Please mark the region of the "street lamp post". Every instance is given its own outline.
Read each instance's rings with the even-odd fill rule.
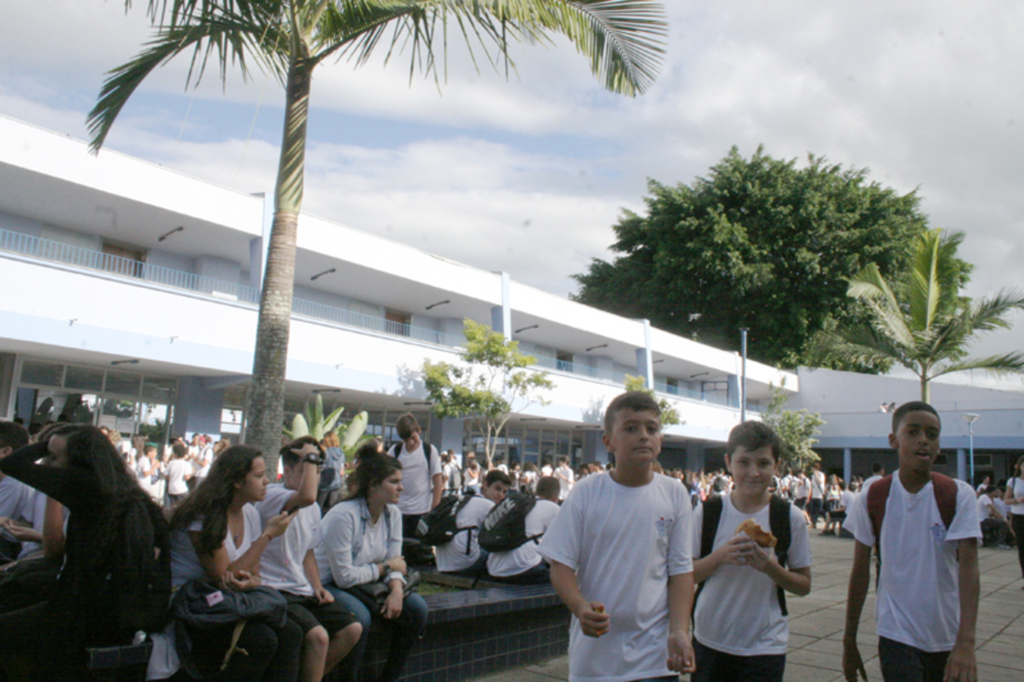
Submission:
[[[970,481],[973,489],[975,485],[974,461],[973,430],[973,423],[978,419],[980,415],[975,413],[965,413],[962,418],[969,424],[969,450],[970,472]]]
[[[741,422],[746,421],[747,391],[747,344],[748,328],[741,328],[741,347],[742,355],[741,378],[741,403],[740,407],[741,411]]]

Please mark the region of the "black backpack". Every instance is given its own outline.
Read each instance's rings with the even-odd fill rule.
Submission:
[[[158,508],[139,497],[134,497],[125,503],[119,525],[119,538],[113,547],[115,570],[105,579],[109,597],[115,602],[119,628],[130,631],[160,632],[167,622],[171,593],[170,534],[167,522]]]
[[[427,463],[428,475],[430,470],[431,458],[431,445],[426,441],[421,439],[421,443]],[[393,447],[393,451],[389,451],[389,454],[397,459],[404,448],[404,442],[400,441]]]
[[[509,492],[503,501],[492,509],[484,519],[479,535],[479,545],[489,552],[508,552],[518,548],[527,542],[537,540],[542,534],[530,537],[526,535],[525,526],[526,517],[536,504],[536,497],[523,493]]]
[[[457,515],[474,496],[472,492],[464,496],[451,496],[443,497],[437,506],[429,512],[421,516],[416,527],[416,536],[422,543],[433,546],[443,545],[451,542],[458,533],[464,531],[472,532],[477,526],[461,529],[457,528]],[[471,543],[467,541],[467,555],[470,551]]]
[[[791,542],[790,503],[779,496],[771,495],[769,509],[769,518],[770,532],[778,539],[774,550],[781,566],[787,566],[788,550]],[[710,497],[705,501],[703,511],[700,559],[712,554],[715,537],[717,533],[723,509],[723,502],[720,496]],[[788,617],[784,590],[777,586],[777,596],[782,615]],[[697,588],[694,598],[694,608],[704,585],[703,581]]]

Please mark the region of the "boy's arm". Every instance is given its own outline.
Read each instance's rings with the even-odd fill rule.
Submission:
[[[944,680],[948,682],[975,682],[977,678],[977,668],[975,654],[975,637],[980,586],[979,570],[977,560],[977,541],[974,537],[958,541],[959,570],[960,623],[955,643],[946,665]]]
[[[857,634],[859,623],[870,582],[870,562],[872,547],[856,541],[848,591],[845,631],[843,639],[843,655],[842,662],[845,679],[849,682],[856,682],[858,671],[866,682],[867,676],[857,643]]]
[[[584,634],[591,637],[599,637],[608,631],[611,616],[604,612],[603,604],[599,602],[589,602],[584,599],[579,589],[575,571],[568,566],[556,561],[551,561],[550,574],[552,584],[560,598],[579,621]],[[690,586],[692,594],[692,579]]]
[[[668,583],[669,617],[670,627],[668,643],[668,668],[674,672],[685,673],[695,672],[696,667],[691,638],[691,617],[694,595],[694,572],[669,576]]]

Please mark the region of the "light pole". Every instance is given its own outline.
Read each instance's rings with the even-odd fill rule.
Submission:
[[[742,363],[741,370],[741,422],[746,421],[747,389],[747,379],[746,375],[747,355],[747,342],[748,328],[740,328],[741,336]]]
[[[963,418],[969,424],[969,450],[970,472],[970,481],[973,490],[975,484],[974,467],[973,424],[979,417],[981,415],[974,413],[964,413]]]

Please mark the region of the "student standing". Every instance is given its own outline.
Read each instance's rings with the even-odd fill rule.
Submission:
[[[1016,540],[1019,562],[1022,574],[1024,580],[1024,455],[1018,459],[1015,466],[1014,475],[1007,483],[1003,501],[1010,506],[1011,518],[1011,531]]]
[[[661,449],[660,407],[648,394],[628,392],[615,398],[606,410],[602,443],[615,456],[616,466],[611,473],[589,476],[575,486],[544,536],[538,550],[551,564],[551,582],[572,614],[569,651],[570,681],[624,682],[662,678],[677,679],[677,673],[695,670],[690,630],[690,615],[693,597],[693,573],[690,551],[691,506],[686,489],[671,478],[654,474],[652,467]]]
[[[857,631],[869,584],[869,564],[873,547],[878,546],[880,561],[875,618],[883,680],[887,682],[972,682],[978,678],[974,649],[979,590],[977,543],[981,536],[973,487],[931,472],[939,452],[941,422],[937,411],[925,402],[909,402],[894,411],[889,444],[898,452],[899,466],[897,472],[872,484],[845,523],[856,539],[847,604],[846,627],[843,642],[843,668],[847,681],[856,682],[858,672],[867,679],[857,642]]]
[[[403,536],[407,538],[415,538],[415,530],[421,516],[431,511],[440,502],[444,486],[441,462],[437,449],[432,445],[425,445],[421,437],[421,427],[413,414],[407,413],[399,417],[396,423],[396,429],[402,441],[391,449],[390,454],[401,462],[404,492],[397,504],[403,519]],[[429,452],[424,451],[424,447],[429,447]]]
[[[693,544],[695,581],[704,583],[694,612],[694,645],[697,669],[690,682],[709,682],[713,680],[747,680],[759,682],[782,682],[789,632],[779,588],[800,596],[808,595],[811,585],[811,557],[807,527],[801,510],[778,497],[773,503],[769,488],[777,470],[781,441],[769,427],[760,422],[748,421],[733,428],[728,437],[725,461],[734,481],[734,490],[695,511]],[[765,531],[771,528],[772,504],[779,506],[781,513],[777,512],[789,526],[788,560],[782,565],[773,549],[760,547],[745,533],[736,533],[736,527],[751,518]],[[720,514],[710,554],[701,557],[704,517],[713,503],[721,508],[715,511]]]

